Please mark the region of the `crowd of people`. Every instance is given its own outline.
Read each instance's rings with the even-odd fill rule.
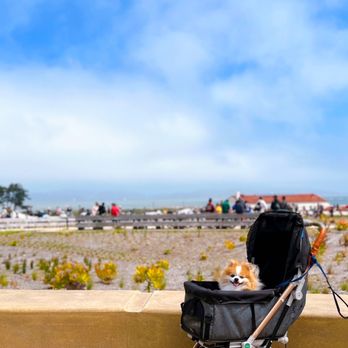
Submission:
[[[91,209],[80,208],[78,212],[77,211],[77,215],[84,216],[99,216],[110,215],[115,217],[119,216],[121,212],[121,208],[115,203],[112,203],[111,206],[106,206],[104,202],[100,203],[96,202],[95,203],[91,208]]]
[[[91,210],[92,211],[87,211],[85,215],[97,216],[98,215],[110,215],[116,217],[120,215],[121,210],[119,206],[115,203],[113,203],[112,202],[111,207],[106,207],[104,202],[100,204],[97,201],[93,206]]]
[[[232,205],[228,199],[214,204],[212,198],[209,198],[208,203],[202,211],[208,213],[216,213],[220,214],[235,213],[240,214],[257,213],[261,213],[270,210],[274,211],[281,210],[293,211],[301,213],[303,215],[311,215],[320,216],[324,210],[323,206],[319,205],[312,211],[307,210],[303,207],[302,211],[299,211],[299,207],[295,204],[289,204],[286,199],[286,196],[283,196],[280,201],[276,194],[271,203],[267,204],[263,197],[261,195],[256,203],[252,205],[245,201],[239,196],[236,200]]]
[[[49,208],[45,209],[33,211],[31,207],[28,207],[20,211],[7,207],[0,210],[0,218],[15,218],[38,217],[42,218],[53,217],[61,217],[65,218],[72,217],[76,215],[85,216],[110,215],[116,217],[120,215],[121,209],[116,203],[112,203],[111,206],[106,206],[104,202],[100,204],[97,201],[90,209],[81,207],[77,210],[73,210],[71,207],[67,207],[64,209],[58,206],[54,209]]]
[[[202,212],[209,213],[225,214],[232,213],[240,214],[261,213],[270,210],[274,211],[279,210],[283,210],[294,211],[300,213],[304,216],[320,217],[322,214],[332,216],[342,215],[347,209],[343,213],[342,208],[338,205],[329,207],[324,210],[323,206],[319,204],[308,207],[303,205],[300,210],[297,204],[293,204],[288,203],[285,195],[280,199],[275,195],[271,203],[267,203],[261,195],[255,204],[255,200],[252,204],[240,197],[232,202],[227,199],[214,203],[212,198],[209,199],[206,205],[203,209],[195,208],[173,209],[164,209],[150,212],[145,209],[145,214],[193,214]],[[70,207],[63,209],[59,207],[55,209],[49,209],[33,211],[28,207],[19,211],[9,208],[3,208],[0,212],[0,218],[15,218],[38,217],[50,217],[54,216],[66,218],[76,216],[97,216],[110,215],[116,217],[120,215],[122,210],[125,214],[131,214],[132,211],[120,209],[122,208],[115,203],[109,204],[95,202],[91,208],[81,208],[74,210]]]
[[[223,201],[214,204],[212,198],[209,198],[208,202],[204,209],[201,211],[208,213],[212,213],[225,214],[234,212],[239,214],[248,213],[252,213],[253,211],[252,207],[245,201],[240,198],[236,200],[234,204],[232,206],[228,198]]]

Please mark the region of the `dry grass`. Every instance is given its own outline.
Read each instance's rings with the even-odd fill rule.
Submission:
[[[246,257],[246,230],[219,229],[193,230],[128,230],[88,231],[34,232],[26,233],[18,231],[0,232],[0,274],[4,274],[8,281],[8,288],[33,289],[44,289],[48,287],[42,281],[42,271],[39,270],[38,263],[40,259],[62,258],[67,257],[71,260],[91,265],[100,262],[113,261],[118,267],[118,278],[108,285],[102,283],[95,274],[94,267],[89,267],[93,281],[93,289],[137,289],[144,290],[143,284],[136,284],[133,280],[133,276],[136,266],[156,262],[164,257],[170,262],[170,268],[166,275],[166,289],[182,290],[184,281],[191,279],[199,279],[212,280],[217,278],[219,273],[233,257],[244,261]],[[324,269],[328,268],[329,277],[336,289],[347,292],[341,285],[347,278],[348,269],[346,263],[333,261],[337,255],[345,255],[346,247],[342,242],[347,232],[334,231],[329,233],[325,247],[322,251],[320,259]],[[310,290],[314,292],[327,292],[326,282],[315,267],[310,276]],[[314,236],[315,231],[310,233]]]

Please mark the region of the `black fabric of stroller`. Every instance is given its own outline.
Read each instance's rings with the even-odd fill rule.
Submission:
[[[297,213],[286,211],[261,213],[249,231],[247,242],[247,256],[249,261],[259,266],[261,280],[266,287],[261,291],[221,291],[217,282],[185,282],[185,300],[182,306],[181,326],[195,341],[200,340],[210,347],[229,347],[228,342],[239,342],[248,338],[269,312],[273,308],[285,286],[276,287],[283,282],[290,281],[298,275],[298,270],[304,272],[308,264],[310,253],[310,245],[307,233],[301,216]],[[302,298],[292,302],[291,306],[285,312],[285,301],[281,306],[280,310],[260,334],[259,339],[272,339],[282,337],[287,331],[289,327],[298,317],[301,313],[305,304],[307,287],[305,277],[305,283],[302,289]],[[284,317],[281,316],[284,310]]]
[[[184,282],[185,292],[185,300],[182,305],[181,328],[192,336],[194,340],[200,340],[212,344],[211,347],[221,347],[220,343],[244,340],[248,338],[269,312],[278,300],[277,291],[271,289],[256,291],[227,291],[219,290],[219,286],[217,282],[193,281]],[[295,301],[292,305],[286,316],[282,321],[276,333],[274,338],[278,338],[284,336],[290,326],[298,317],[302,311],[305,304],[305,298],[306,288],[302,290],[303,298],[299,301]],[[272,336],[285,305],[283,302],[280,310],[262,332],[259,337],[264,339]]]
[[[250,229],[247,240],[247,255],[248,261],[258,265],[260,269],[260,279],[266,288],[274,288],[283,282],[292,279],[297,273],[298,269],[304,272],[308,264],[311,246],[304,225],[301,215],[294,212],[286,211],[264,212],[259,216]]]

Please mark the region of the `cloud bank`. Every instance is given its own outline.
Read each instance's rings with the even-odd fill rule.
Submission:
[[[0,32],[0,47],[6,54],[0,54],[0,135],[3,152],[0,178],[1,182],[82,182],[95,181],[132,183],[163,182],[210,185],[221,183],[236,187],[258,186],[262,190],[282,189],[339,192],[346,183],[348,121],[346,99],[348,83],[347,23],[340,1],[322,1],[315,4],[309,1],[258,2],[254,1],[155,1],[149,0],[135,1],[126,6],[122,2],[104,1],[87,2],[75,1],[70,8],[67,1],[60,0],[48,5],[41,1],[25,2],[22,10],[6,1],[8,14],[6,24]]]

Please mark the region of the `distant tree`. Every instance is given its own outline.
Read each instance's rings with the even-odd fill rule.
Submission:
[[[22,185],[17,183],[11,183],[5,190],[4,199],[4,203],[11,204],[15,210],[18,207],[22,207],[25,200],[29,198],[28,191],[24,189]],[[1,190],[0,193],[1,195]]]
[[[6,194],[7,188],[3,186],[0,186],[0,205],[3,205],[5,203],[6,199]]]

